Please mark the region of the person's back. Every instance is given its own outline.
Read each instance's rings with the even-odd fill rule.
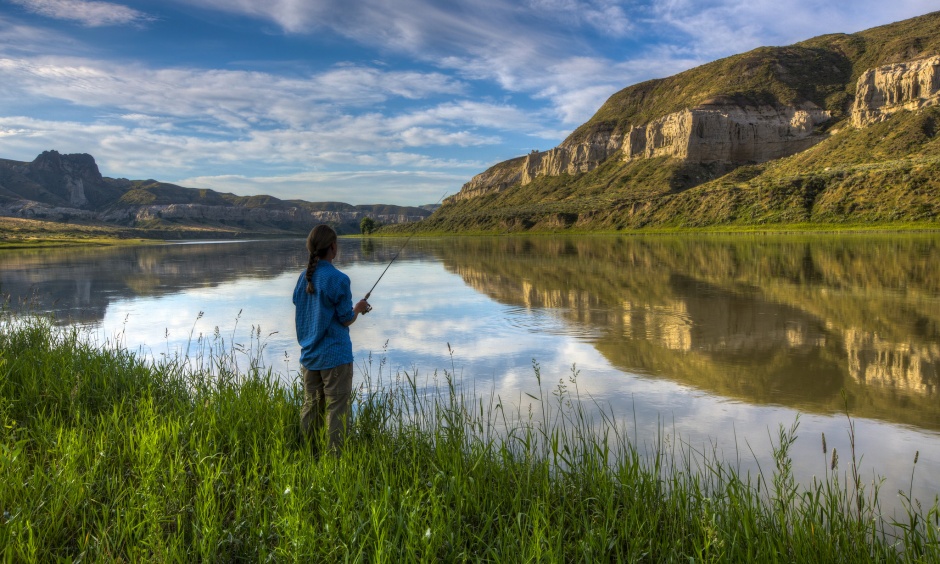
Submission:
[[[301,363],[303,367],[305,400],[301,412],[301,430],[307,437],[316,439],[327,428],[330,448],[338,449],[343,440],[350,406],[353,368],[352,345],[348,328],[360,314],[370,310],[369,304],[361,299],[353,308],[349,278],[331,264],[338,252],[336,232],[327,225],[319,225],[309,233],[306,244],[309,254],[308,268],[300,275],[293,294],[297,338],[301,348]]]
[[[329,262],[321,261],[313,275],[314,294],[307,293],[306,270],[301,275],[294,290],[295,322],[298,341],[302,350],[301,363],[305,368],[321,370],[352,362],[352,346],[348,328],[345,324],[354,317],[349,289],[350,285],[348,277],[337,269]]]

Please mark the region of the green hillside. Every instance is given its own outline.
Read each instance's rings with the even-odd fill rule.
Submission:
[[[851,64],[843,54],[830,49],[793,46],[784,48],[767,47],[713,62],[668,78],[651,80],[625,89],[613,95],[590,120],[575,130],[566,140],[566,144],[580,141],[596,131],[629,129],[630,125],[642,125],[669,113],[715,101],[732,101],[742,105],[797,105],[810,102],[841,115],[844,109],[844,87],[852,72]]]
[[[764,47],[709,63],[667,78],[650,80],[624,89],[614,94],[590,120],[575,130],[563,143],[576,142],[599,130],[627,129],[631,125],[641,125],[667,114],[717,100],[735,101],[743,104],[796,105],[809,102],[833,112],[834,122],[844,117],[853,96],[856,81],[865,70],[885,64],[902,61],[940,52],[940,11],[924,16],[871,29],[855,34],[834,34],[817,37],[788,47]]]
[[[499,190],[459,201],[452,197],[420,227],[426,231],[602,230],[699,227],[720,225],[747,226],[800,223],[853,224],[912,222],[940,222],[940,142],[936,141],[940,112],[936,107],[896,114],[884,122],[861,129],[850,127],[847,118],[853,104],[856,84],[863,71],[882,65],[940,54],[940,11],[854,34],[829,34],[786,47],[765,47],[709,63],[671,77],[639,83],[614,94],[591,119],[574,131],[561,146],[577,144],[599,133],[625,131],[676,111],[710,103],[782,106],[817,106],[830,111],[833,118],[819,129],[828,138],[808,150],[783,159],[752,165],[693,164],[665,157],[625,162],[617,152],[589,173],[538,177],[524,187],[517,176],[511,185],[505,182],[521,165],[522,157],[499,163],[483,174],[504,183]]]
[[[530,184],[463,202],[448,202],[421,225],[427,231],[477,230],[484,231],[551,230],[574,228],[594,230],[683,227],[700,227],[712,225],[760,226],[774,224],[812,222],[834,224],[937,221],[940,216],[940,140],[937,133],[940,122],[940,108],[935,107],[916,112],[903,112],[884,122],[860,130],[846,128],[808,150],[778,161],[744,167],[686,190],[683,185],[711,172],[705,168],[663,158],[642,160],[626,163],[612,158],[592,172],[575,176],[540,177]]]

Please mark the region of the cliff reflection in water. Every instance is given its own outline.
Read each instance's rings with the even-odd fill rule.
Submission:
[[[701,237],[625,237],[461,239],[440,248],[445,266],[478,290],[507,305],[555,309],[619,369],[672,379],[718,395],[755,403],[786,405],[809,411],[833,412],[844,409],[843,389],[852,414],[940,430],[940,406],[937,401],[940,378],[940,239],[935,236],[735,236]]]
[[[436,315],[414,292],[428,292],[419,279],[399,297],[391,293],[397,281],[439,271],[438,261],[478,291],[514,309],[540,310],[541,315],[486,319],[480,324],[507,322],[514,326],[499,338],[516,331],[560,331],[592,346],[619,370],[673,380],[713,395],[756,404],[778,404],[813,412],[831,413],[843,410],[843,389],[853,414],[940,431],[940,237],[923,235],[787,236],[553,237],[412,239],[381,288],[385,317],[376,317],[371,342],[383,342],[409,322],[418,325],[408,336],[417,352],[425,340],[449,341],[451,335],[432,335],[426,322]],[[278,297],[266,327],[291,317],[289,297],[294,277],[306,264],[302,240],[273,241],[87,249],[51,249],[0,252],[0,294],[9,296],[14,308],[50,312],[62,323],[97,323],[123,309],[113,303],[189,293],[189,289],[218,288],[218,294],[236,293],[226,304],[235,311],[253,299],[234,283],[248,279],[276,281]],[[400,240],[341,240],[340,265],[347,265],[364,292],[402,245]],[[151,329],[162,337],[174,322],[192,329],[195,313],[181,321],[164,314],[157,328],[135,327],[142,340]],[[180,300],[165,299],[146,307],[180,308]],[[452,319],[474,320],[479,312],[450,311]],[[282,349],[293,351],[292,335],[284,329]],[[559,318],[563,324],[539,324],[547,315]],[[438,303],[451,304],[452,295],[440,294]],[[435,265],[407,270],[426,260]],[[490,370],[500,370],[502,356]],[[448,284],[460,284],[448,274]],[[411,309],[394,308],[408,302]]]

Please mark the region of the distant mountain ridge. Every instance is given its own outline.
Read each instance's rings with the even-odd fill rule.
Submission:
[[[496,231],[579,229],[610,229],[797,222],[838,222],[937,221],[940,217],[940,141],[936,136],[940,107],[940,11],[854,34],[825,35],[785,47],[764,47],[696,67],[675,76],[643,82],[618,91],[586,122],[555,148],[506,160],[475,176],[424,223],[423,229],[450,231],[473,230]]]
[[[242,196],[205,189],[188,188],[154,180],[115,179],[102,176],[93,157],[87,154],[61,154],[53,150],[44,152],[31,162],[0,159],[0,215],[60,222],[75,221],[145,229],[149,231],[206,230],[208,234],[229,233],[235,236],[304,234],[318,223],[330,223],[342,233],[358,232],[361,219],[368,216],[383,224],[417,221],[431,214],[427,208],[389,205],[354,205],[338,202],[309,202],[301,200],[282,200],[269,195]]]

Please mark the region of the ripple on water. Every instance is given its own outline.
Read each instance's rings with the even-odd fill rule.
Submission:
[[[590,325],[582,324],[575,324],[567,325],[563,317],[564,311],[559,309],[542,309],[519,307],[510,307],[505,309],[504,318],[509,327],[513,329],[521,330],[534,334],[567,337],[573,337],[579,340],[596,339],[600,333]]]

